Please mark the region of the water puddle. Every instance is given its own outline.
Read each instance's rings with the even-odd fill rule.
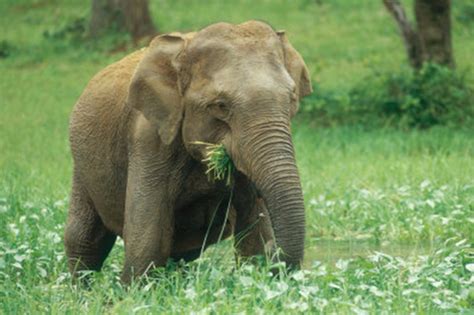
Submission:
[[[373,254],[375,251],[382,252],[391,256],[406,258],[429,254],[433,249],[434,244],[429,242],[423,243],[394,243],[387,242],[383,244],[365,241],[346,241],[324,240],[314,241],[311,247],[306,248],[304,265],[309,268],[315,260],[330,263],[334,263],[340,259],[346,259],[362,257],[367,257]]]

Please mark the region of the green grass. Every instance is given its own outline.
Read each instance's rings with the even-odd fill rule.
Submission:
[[[223,144],[215,144],[200,142],[196,142],[193,144],[201,145],[205,146],[207,152],[205,158],[201,161],[207,165],[207,169],[206,173],[210,181],[225,181],[227,186],[231,185],[233,170],[234,172],[234,165]]]
[[[0,3],[2,13],[0,41],[5,40],[13,47],[11,56],[0,60],[0,253],[0,313],[145,313],[296,313],[300,312],[347,313],[421,313],[472,312],[474,308],[473,276],[474,210],[474,129],[439,127],[424,131],[406,131],[343,126],[319,129],[306,117],[298,117],[292,128],[306,205],[307,233],[305,269],[290,276],[269,277],[270,266],[235,268],[231,244],[227,241],[208,250],[204,258],[187,266],[176,265],[156,272],[146,284],[123,288],[118,280],[123,258],[123,242],[118,242],[106,264],[104,272],[96,275],[90,291],[72,286],[66,267],[62,239],[70,189],[71,161],[67,138],[68,116],[75,101],[93,74],[132,50],[111,53],[107,42],[92,44],[43,38],[43,32],[60,28],[71,20],[88,14],[89,1],[7,0]],[[253,18],[265,19],[279,29],[286,29],[290,39],[307,61],[313,80],[321,89],[348,90],[374,69],[397,70],[405,63],[404,51],[395,26],[379,1],[324,1],[321,7],[311,1],[215,1],[203,6],[201,1],[153,1],[152,11],[157,24],[163,32],[180,29],[191,30],[219,20],[238,22]],[[473,67],[474,29],[456,20],[467,1],[453,1],[455,55],[458,68],[468,69]]]

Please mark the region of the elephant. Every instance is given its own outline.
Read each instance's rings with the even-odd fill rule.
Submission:
[[[284,31],[275,31],[268,23],[252,20],[240,24],[220,23],[212,24],[196,32],[163,34],[154,38],[149,45],[108,66],[93,77],[74,106],[70,117],[69,138],[73,161],[72,187],[64,240],[69,269],[74,276],[85,270],[99,271],[118,237],[123,238],[125,254],[122,278],[125,284],[145,273],[152,267],[164,266],[169,259],[190,261],[196,259],[206,247],[233,235],[237,257],[247,258],[272,253],[289,268],[299,268],[304,255],[305,221],[303,195],[292,142],[290,121],[297,111],[300,99],[312,92],[309,72],[301,56],[290,43]],[[203,160],[207,152],[205,146],[198,143],[222,144],[235,166],[231,186],[219,180],[209,180]]]

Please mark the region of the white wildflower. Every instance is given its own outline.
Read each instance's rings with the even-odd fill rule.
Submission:
[[[351,310],[357,315],[368,315],[369,313],[368,311],[361,309],[357,307],[355,307]]]
[[[370,286],[369,289],[370,292],[374,295],[378,297],[383,297],[385,294],[381,290],[374,286]]]
[[[342,271],[345,271],[347,268],[349,264],[350,260],[346,260],[340,259],[336,262],[335,266]]]
[[[431,182],[428,180],[424,180],[420,185],[420,189],[424,190],[425,189],[429,186],[430,186]]]
[[[306,271],[304,270],[300,270],[298,271],[294,273],[293,273],[291,277],[295,280],[299,282],[300,282],[304,281],[306,273]]]
[[[197,294],[194,288],[193,287],[189,287],[183,292],[185,292],[185,296],[187,299],[194,300],[197,296]]]
[[[315,286],[304,286],[299,289],[299,294],[305,298],[307,298],[312,295],[316,294],[318,292],[319,288]]]
[[[468,271],[473,272],[474,272],[474,263],[470,263],[465,266]]]
[[[252,286],[254,282],[252,278],[247,276],[240,276],[239,279],[243,286],[246,287]]]
[[[8,226],[11,232],[16,236],[18,236],[19,232],[19,230],[16,225],[17,224],[12,223],[10,224],[8,224]]]

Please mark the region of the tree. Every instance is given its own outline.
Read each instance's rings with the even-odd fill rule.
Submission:
[[[148,0],[92,0],[92,11],[89,29],[90,37],[97,38],[99,37],[109,30],[117,30],[129,32],[134,41],[138,41],[142,38],[155,35],[156,34],[156,30],[149,13]]]
[[[451,19],[450,15],[451,5],[451,0],[415,0],[414,6],[416,22],[416,28],[409,22],[406,16],[405,11],[399,0],[383,0],[385,6],[396,21],[401,32],[403,38],[409,61],[413,68],[420,69],[423,63],[429,61],[450,67],[454,67],[454,61],[452,49],[451,30]]]

